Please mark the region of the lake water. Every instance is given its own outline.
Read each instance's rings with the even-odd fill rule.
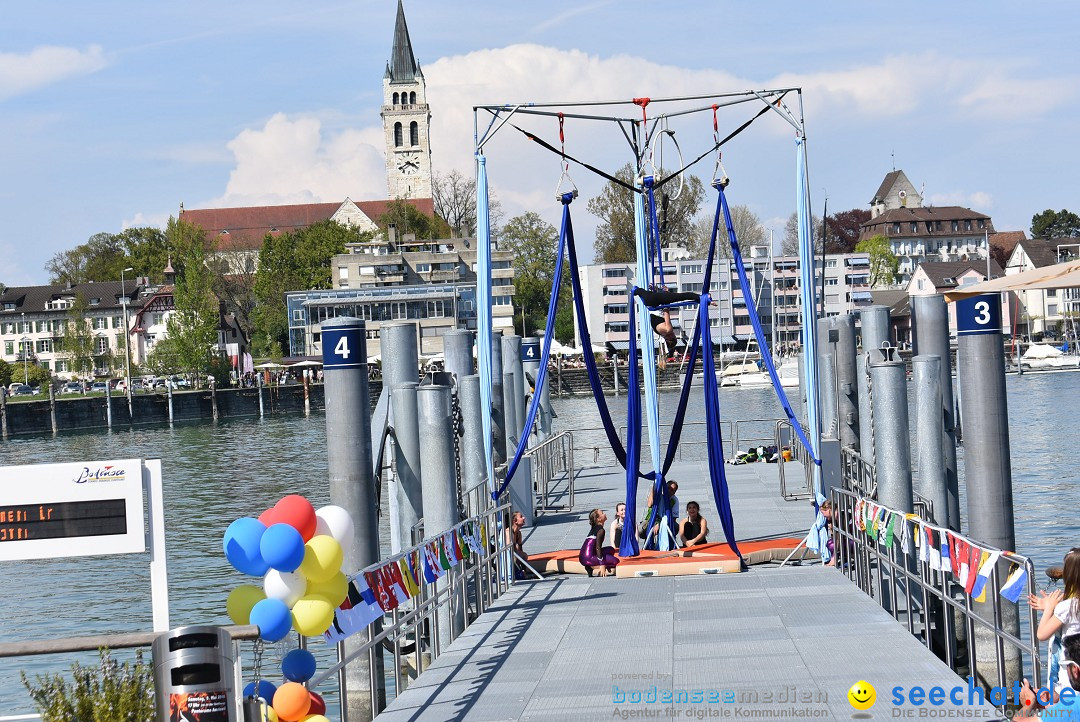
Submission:
[[[232,570],[222,554],[221,536],[232,519],[258,514],[287,493],[302,493],[318,506],[329,502],[324,417],[311,415],[87,434],[15,439],[0,444],[0,457],[6,465],[120,458],[162,458],[172,625],[229,623],[223,606],[232,587],[251,580]],[[1080,393],[1080,372],[1008,378],[1017,544],[1017,551],[1034,557],[1039,570],[1060,563],[1065,552],[1080,541],[1078,522],[1063,512],[1080,504],[1077,467],[1070,462]],[[148,630],[152,627],[147,554],[0,563],[9,591],[0,597],[0,641]],[[33,710],[19,679],[19,672],[63,671],[76,659],[91,663],[97,655],[4,659],[0,673],[0,716]],[[574,429],[578,465],[592,463],[592,447],[607,447],[600,425],[592,398],[554,399],[557,429]],[[771,389],[722,389],[721,411],[726,419],[777,418],[783,415]],[[704,459],[704,447],[689,443],[703,437],[700,426],[687,428],[683,459]],[[688,422],[704,420],[703,401],[699,395],[690,402]],[[608,398],[617,425],[625,418],[625,398]],[[676,402],[675,393],[661,394],[661,418],[669,418]],[[739,429],[742,435],[761,435],[764,424]],[[272,654],[263,674],[277,680]]]

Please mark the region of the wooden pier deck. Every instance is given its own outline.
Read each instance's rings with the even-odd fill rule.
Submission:
[[[889,719],[908,715],[891,704],[893,687],[950,688],[967,685],[867,596],[836,571],[818,564],[802,566],[754,566],[739,574],[621,579],[567,575],[517,583],[389,706],[380,720],[598,720],[646,718]],[[808,501],[786,502],[780,497],[776,465],[727,466],[738,539],[803,536],[813,518]],[[624,477],[619,469],[584,469],[577,478],[574,512],[542,515],[524,542],[528,552],[577,547],[587,532],[589,510],[598,506],[611,512],[623,493]],[[722,540],[704,464],[677,464],[670,475],[680,482],[679,502],[698,501],[713,528],[709,541]],[[1000,719],[992,706],[924,706],[904,706],[916,718],[922,713]],[[867,711],[855,710],[848,701],[848,688],[864,679],[876,688],[877,702]],[[802,473],[794,462],[786,467],[793,475]]]

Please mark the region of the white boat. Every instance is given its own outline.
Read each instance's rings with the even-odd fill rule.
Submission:
[[[753,388],[768,387],[772,385],[771,379],[766,371],[758,371],[753,371],[734,375],[721,379],[720,386],[729,386],[743,388]],[[788,388],[799,386],[798,364],[796,359],[790,358],[783,361],[777,368],[777,372],[782,387]]]
[[[1021,357],[1020,364],[1024,369],[1039,370],[1074,368],[1080,367],[1080,356],[1066,355],[1059,349],[1046,344],[1032,344]]]

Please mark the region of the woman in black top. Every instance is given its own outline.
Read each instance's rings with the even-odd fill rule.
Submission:
[[[679,534],[680,540],[684,546],[689,547],[708,543],[707,539],[708,525],[704,517],[700,516],[699,504],[694,500],[686,504],[687,517],[682,520],[679,525]]]

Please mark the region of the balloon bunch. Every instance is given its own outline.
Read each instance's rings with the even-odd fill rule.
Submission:
[[[348,581],[341,569],[344,548],[353,542],[354,522],[346,509],[331,505],[316,510],[304,496],[288,495],[256,519],[247,517],[232,521],[224,535],[223,546],[226,559],[239,571],[250,576],[263,577],[262,585],[246,584],[235,587],[226,600],[227,614],[236,625],[253,624],[258,626],[261,639],[275,643],[288,635],[290,628],[305,636],[321,636],[333,622],[335,609],[348,595]]]
[[[265,679],[249,683],[244,690],[244,697],[249,698],[257,697],[270,705],[262,707],[262,721],[271,722],[330,722],[326,716],[326,703],[320,695],[305,688],[303,684],[314,676],[316,669],[316,661],[313,655],[305,649],[295,649],[286,654],[282,660],[282,672],[285,682],[278,687]]]

